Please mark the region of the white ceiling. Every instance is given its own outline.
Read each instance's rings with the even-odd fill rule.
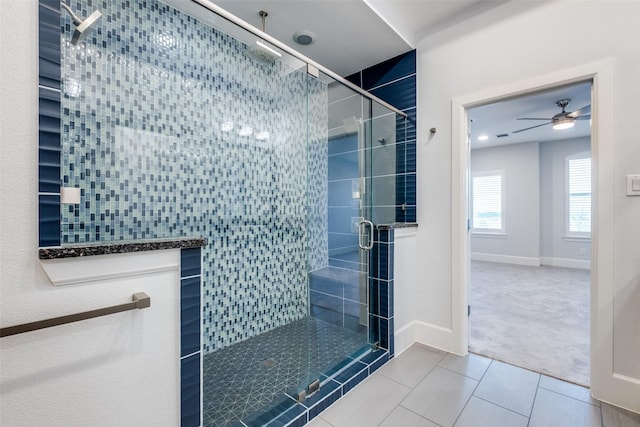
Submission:
[[[258,11],[265,10],[268,14],[265,32],[339,75],[346,76],[413,49],[420,38],[475,15],[507,0],[294,0],[215,0],[216,4],[259,29],[261,25]],[[300,46],[293,41],[293,34],[302,30],[311,31],[316,35],[316,42],[309,46]]]
[[[519,97],[470,109],[468,114],[470,121],[470,137],[472,149],[534,141],[538,142],[589,136],[591,132],[591,120],[576,120],[574,128],[564,130],[553,130],[550,124],[517,133],[512,131],[539,125],[551,120],[516,120],[520,118],[551,118],[562,110],[555,104],[560,99],[571,99],[569,105],[565,108],[565,112],[573,112],[591,104],[591,82],[586,82]],[[485,135],[490,138],[485,141],[478,141],[479,135]],[[498,134],[509,134],[499,139]]]

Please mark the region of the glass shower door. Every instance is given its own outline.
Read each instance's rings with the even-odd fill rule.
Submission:
[[[310,135],[309,140],[311,155],[320,143],[325,154],[322,162],[310,155],[309,168],[310,197],[311,210],[320,214],[310,216],[311,252],[319,256],[311,257],[308,268],[309,280],[309,362],[308,379],[311,386],[306,388],[307,393],[314,392],[316,379],[321,382],[352,362],[355,357],[370,350],[368,296],[369,252],[373,244],[372,199],[370,179],[371,175],[371,101],[339,82],[321,73],[319,78],[309,77],[310,81],[324,82],[325,93],[314,93],[313,88],[309,92],[309,97],[324,96],[327,107],[325,121],[326,125],[323,135]],[[319,198],[314,188],[320,175],[322,191]],[[321,246],[321,251],[314,250],[315,245]],[[313,204],[318,200],[321,206]]]

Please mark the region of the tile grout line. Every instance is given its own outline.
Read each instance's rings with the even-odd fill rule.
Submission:
[[[543,375],[538,374],[539,376],[533,401],[529,413],[527,426],[529,426],[531,422],[531,418],[536,401],[538,396],[538,392],[540,388],[540,384],[542,376]]]
[[[601,408],[601,406],[595,405],[591,403],[585,401],[568,395],[542,386],[538,386],[538,388],[561,396],[569,398],[578,402],[580,402],[597,408]],[[596,400],[598,400],[592,397],[591,398],[591,399]]]
[[[469,397],[460,411],[456,417],[452,425],[455,426],[461,415],[464,411],[469,403],[472,397],[477,397],[475,393],[477,389],[480,385],[486,374],[490,368],[493,362],[493,360],[491,360],[491,361],[487,367],[480,380],[477,380],[477,383]],[[464,376],[462,377],[466,377],[466,376],[462,374],[458,374]],[[442,368],[445,369],[447,368]]]

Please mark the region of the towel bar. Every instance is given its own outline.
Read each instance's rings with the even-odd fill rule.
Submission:
[[[51,327],[74,322],[102,316],[130,310],[146,308],[150,306],[150,298],[145,292],[140,292],[132,295],[132,302],[124,304],[68,315],[58,317],[45,320],[27,323],[19,325],[2,328],[0,330],[0,337],[4,337]]]

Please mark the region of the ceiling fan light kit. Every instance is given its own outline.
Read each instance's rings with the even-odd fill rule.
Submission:
[[[554,130],[565,130],[574,127],[576,120],[581,120],[590,119],[590,104],[580,109],[570,113],[566,112],[565,109],[571,101],[570,99],[562,99],[557,101],[556,100],[556,105],[563,110],[562,111],[550,118],[519,118],[516,120],[544,120],[548,122],[542,124],[514,131],[511,133],[518,133],[524,131],[551,124]]]
[[[555,130],[563,130],[568,129],[574,127],[575,123],[575,119],[569,118],[561,118],[557,120],[554,120],[552,127]]]

